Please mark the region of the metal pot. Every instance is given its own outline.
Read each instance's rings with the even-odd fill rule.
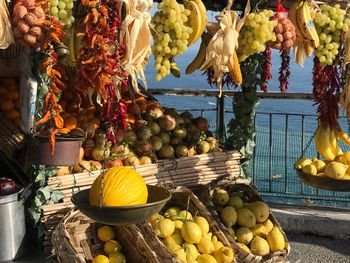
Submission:
[[[70,166],[75,165],[79,163],[79,154],[80,148],[84,139],[83,137],[71,135],[56,135],[54,155],[52,156],[51,152],[51,148],[49,142],[49,135],[36,135],[34,136],[28,137],[28,144],[27,155],[28,159],[32,164],[41,165],[64,166]]]
[[[0,262],[10,262],[14,259],[20,256],[23,248],[24,239],[26,231],[23,199],[21,199],[21,194],[24,189],[18,186],[14,186],[10,189],[0,190]]]

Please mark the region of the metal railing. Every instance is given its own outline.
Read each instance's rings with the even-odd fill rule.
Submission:
[[[315,148],[312,138],[317,126],[317,114],[305,114],[273,112],[262,112],[258,111],[255,118],[256,130],[256,146],[254,152],[254,156],[250,164],[250,175],[252,180],[265,200],[271,202],[296,203],[310,205],[341,207],[350,207],[350,192],[337,192],[318,189],[309,186],[301,182],[294,169],[294,162],[303,154],[308,157],[319,157]],[[212,90],[201,92],[197,90],[194,93],[189,90],[157,90],[153,93],[151,89],[152,95],[173,96],[214,96],[218,93]],[[208,109],[188,108],[186,110],[193,112],[195,116],[203,116],[209,118],[211,130],[215,130],[218,104],[217,107]],[[258,96],[262,99],[283,99],[283,97],[289,99],[311,99],[311,94],[300,94],[291,93],[282,95],[278,93],[259,93]],[[225,109],[225,119],[226,127],[229,120],[234,118],[233,111]],[[347,123],[345,117],[339,121],[342,127],[346,130]],[[235,91],[226,91],[224,95],[233,95]],[[349,150],[345,145],[341,145],[343,150]],[[191,99],[192,103],[191,106],[195,105],[195,99]],[[178,108],[179,112],[184,109]]]

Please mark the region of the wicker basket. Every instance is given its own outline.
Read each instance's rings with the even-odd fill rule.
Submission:
[[[213,234],[217,236],[218,240],[222,242],[226,246],[231,247],[229,242],[210,213],[207,209],[192,192],[192,191],[187,188],[183,187],[177,187],[172,193],[172,197],[160,213],[160,214],[164,213],[167,208],[171,207],[176,206],[184,210],[188,207],[188,211],[193,215],[201,216],[206,218],[210,226],[210,230]],[[162,263],[182,263],[174,258],[167,250],[165,246],[161,241],[154,233],[152,228],[149,223],[136,224],[147,242],[156,253],[157,253],[158,257],[162,259]]]
[[[217,221],[220,228],[226,237],[229,241],[236,254],[237,261],[244,263],[278,263],[287,262],[286,258],[290,251],[290,246],[287,238],[280,225],[271,212],[269,218],[274,225],[279,227],[284,237],[286,244],[286,248],[282,251],[275,252],[265,256],[264,257],[258,256],[248,253],[238,245],[236,241],[233,239],[228,230],[223,224],[219,215],[216,211],[213,204],[212,199],[212,195],[215,187],[221,187],[227,190],[229,194],[236,192],[241,194],[243,198],[243,202],[247,202],[262,201],[257,191],[254,186],[245,184],[238,184],[231,182],[223,181],[218,182],[214,182],[206,187],[202,192],[200,196],[201,201],[206,205],[208,209],[212,214],[215,220]]]
[[[94,256],[104,251],[102,242],[98,240],[96,233],[99,225],[84,215],[78,210],[73,210],[66,215],[56,228],[52,236],[52,242],[56,256],[59,262],[68,263],[76,262],[81,263],[91,262]],[[118,241],[122,244],[122,251],[129,262],[162,263],[157,258],[156,254],[151,249],[136,226],[132,224],[128,225],[115,226]]]

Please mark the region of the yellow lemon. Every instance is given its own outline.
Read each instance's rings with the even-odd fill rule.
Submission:
[[[181,233],[175,233],[170,236],[166,237],[163,241],[163,242],[165,245],[169,244],[174,243],[181,246],[182,245],[184,241],[181,235]]]
[[[126,259],[124,255],[120,252],[116,252],[109,255],[109,262],[112,263],[126,263]]]
[[[122,248],[121,244],[118,241],[114,240],[111,240],[107,241],[104,245],[104,250],[105,254],[109,255],[110,254],[116,252],[120,252]]]
[[[221,218],[226,227],[230,227],[234,225],[236,223],[237,219],[237,214],[235,208],[230,206],[228,206],[224,208],[223,209],[221,212]]]
[[[234,259],[234,254],[232,249],[228,247],[221,247],[220,249],[215,251],[213,254],[218,263],[232,263]]]
[[[263,224],[265,227],[268,233],[269,232],[270,232],[274,226],[271,220],[269,219],[267,219]]]
[[[98,237],[101,241],[106,242],[110,240],[115,238],[115,232],[113,228],[109,226],[103,226],[99,228],[97,232]]]
[[[176,220],[174,221],[175,225],[175,229],[177,230],[181,230],[183,223],[181,220]]]
[[[202,238],[202,233],[201,229],[196,223],[192,222],[187,222],[183,224],[181,231],[182,236],[186,242],[193,244],[198,244]]]
[[[249,244],[250,242],[253,238],[253,234],[251,230],[249,228],[245,227],[240,227],[236,232],[236,234],[238,242],[246,244]]]
[[[250,246],[251,252],[255,255],[264,256],[268,254],[269,254],[270,250],[268,242],[264,239],[258,236],[255,236],[251,242]]]
[[[154,229],[155,233],[158,237],[165,238],[172,235],[174,233],[175,229],[175,225],[174,221],[164,218],[166,219],[161,219],[156,222]]]
[[[92,263],[110,263],[109,259],[105,256],[103,255],[97,255],[97,256],[93,258]]]
[[[192,244],[188,243],[184,243],[182,246],[184,249],[187,255],[193,257],[191,258],[195,259],[197,258],[199,254],[196,246]]]
[[[283,250],[285,247],[285,241],[284,237],[282,233],[279,229],[278,227],[274,227],[268,234],[267,237],[267,241],[272,252]]]
[[[197,259],[198,263],[218,263],[216,259],[212,256],[207,254],[203,254],[199,255]]]
[[[164,215],[166,218],[170,218],[177,215],[181,210],[179,209],[181,208],[175,207],[171,207],[169,208],[168,208],[164,214]]]
[[[207,234],[209,231],[209,224],[207,220],[206,219],[206,218],[200,216],[196,216],[194,219],[194,222],[198,225],[199,225],[202,231],[203,236]]]
[[[200,252],[204,254],[210,254],[214,252],[215,250],[214,246],[210,239],[206,238],[202,238],[198,244],[197,243],[197,247],[199,251]]]

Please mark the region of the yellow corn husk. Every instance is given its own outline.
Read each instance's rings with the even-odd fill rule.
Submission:
[[[236,52],[235,51],[230,62],[229,72],[232,79],[236,85],[241,85],[243,81],[242,73],[240,67],[239,60],[238,62],[238,57]]]

